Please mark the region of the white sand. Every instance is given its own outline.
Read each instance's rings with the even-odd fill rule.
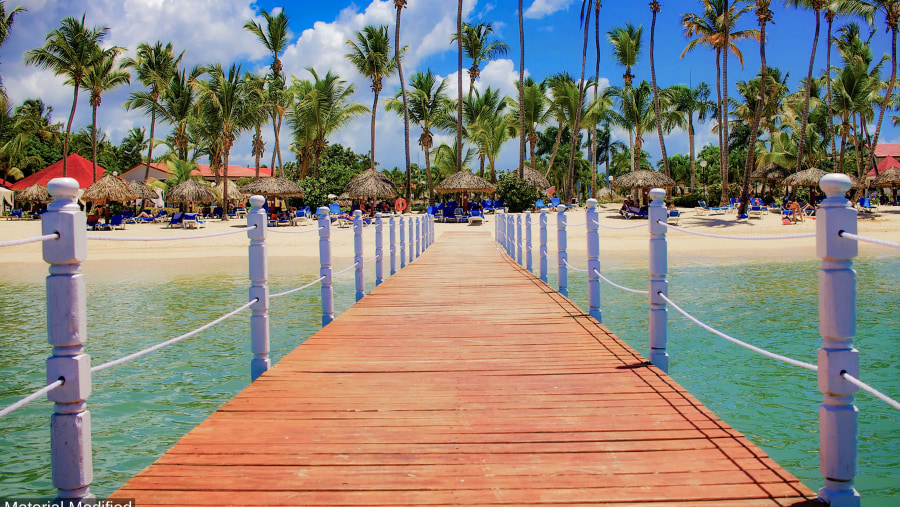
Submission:
[[[133,242],[89,241],[84,271],[87,275],[129,279],[144,277],[169,277],[198,272],[246,272],[248,239],[244,232],[229,236],[175,241]],[[668,234],[669,262],[681,264],[771,262],[815,259],[815,238],[772,241],[743,241],[709,238],[673,231]],[[737,221],[734,214],[699,216],[690,208],[682,211],[681,226],[688,229],[718,234],[763,236],[815,232],[815,220],[809,219],[795,225],[783,225],[778,215],[772,214],[756,219]],[[271,271],[311,273],[318,271],[318,235],[313,224],[299,227],[278,227],[278,231],[311,231],[305,234],[284,234],[269,232],[267,241]],[[601,229],[601,262],[606,266],[646,266],[648,239],[647,227],[619,230]],[[36,243],[0,249],[0,275],[5,280],[36,280],[46,275],[48,266],[42,261],[41,244]],[[176,238],[232,230],[245,224],[244,220],[219,221],[209,219],[207,229],[169,229],[161,224],[128,224],[126,230],[94,232],[88,234],[111,237]],[[859,220],[859,234],[900,243],[900,207],[883,206],[880,211]],[[581,265],[586,255],[584,209],[568,210],[568,248],[572,259]],[[333,262],[336,269],[349,265],[353,257],[353,231],[334,227],[333,232]],[[41,235],[41,221],[0,221],[0,242]],[[618,227],[647,222],[639,219],[626,220],[619,216],[616,205],[610,204],[600,209],[601,224]],[[460,224],[435,224],[437,238],[447,231],[480,229],[494,235],[494,215],[488,214],[484,225],[477,227]],[[860,246],[860,256],[897,256],[900,251],[877,245],[865,244]],[[374,256],[375,226],[368,226],[363,231],[365,259]],[[549,250],[556,250],[556,217],[550,212],[548,219]],[[533,214],[533,244],[537,253],[539,214]],[[387,244],[387,227],[385,223],[385,244]]]

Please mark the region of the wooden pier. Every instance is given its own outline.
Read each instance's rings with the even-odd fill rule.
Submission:
[[[561,504],[737,506],[813,504],[816,495],[744,437],[714,415],[684,389],[572,303],[499,252],[486,230],[447,232],[430,249],[305,342],[183,438],[161,458],[122,487],[113,497],[136,497],[136,505],[504,505]]]

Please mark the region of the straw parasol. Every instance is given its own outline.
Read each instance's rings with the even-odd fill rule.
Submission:
[[[829,174],[820,169],[814,167],[791,174],[782,181],[782,185],[793,187],[801,186],[810,187],[817,187],[821,178],[827,174]]]
[[[551,185],[548,179],[543,174],[527,166],[524,169],[524,180],[530,185],[542,189],[548,189]]]
[[[434,187],[436,192],[443,193],[465,192],[467,191],[476,192],[493,192],[496,187],[488,181],[475,175],[468,170],[462,170],[446,178]]]
[[[371,198],[390,198],[395,197],[398,193],[396,186],[386,177],[381,173],[376,170],[370,168],[353,177],[348,183],[344,189],[348,197],[356,199]]]
[[[241,188],[241,191],[250,195],[258,195],[284,197],[304,197],[304,190],[298,185],[289,179],[282,177],[263,177],[257,179]]]
[[[228,179],[224,179],[224,185],[220,186],[215,186],[214,190],[218,195],[221,200],[222,196],[222,189],[227,187],[227,192],[229,200],[245,200],[249,197],[240,191],[235,183]]]
[[[106,201],[127,202],[139,198],[137,192],[124,180],[114,175],[107,174],[89,186],[80,199],[86,202]]]
[[[208,185],[197,180],[189,179],[173,187],[166,195],[166,200],[173,203],[196,202],[213,202],[219,199],[218,194]]]
[[[154,191],[143,182],[141,181],[134,180],[128,182],[128,183],[132,190],[137,195],[136,199],[145,199],[143,200],[157,199],[158,197],[155,191]]]
[[[788,170],[772,162],[757,168],[751,173],[750,177],[751,181],[777,181],[782,180],[788,176],[789,172]]]
[[[35,203],[45,203],[50,202],[53,200],[45,186],[38,184],[34,184],[17,193],[16,199],[20,201]]]
[[[891,188],[900,187],[900,168],[892,167],[887,169],[874,179],[870,184],[871,187],[880,188]]]
[[[646,170],[636,170],[617,177],[613,180],[612,185],[615,188],[667,188],[674,187],[675,181],[661,172]]]

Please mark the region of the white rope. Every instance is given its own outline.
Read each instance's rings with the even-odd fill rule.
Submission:
[[[582,272],[587,272],[587,269],[581,269],[573,266],[569,263],[567,259],[564,258],[563,261],[569,268],[575,271]]]
[[[661,222],[657,219],[657,223],[665,227],[687,233],[702,236],[722,239],[741,240],[778,240],[815,237],[817,233],[808,233],[772,236],[750,236],[728,235],[721,235],[689,230],[684,228]]]
[[[0,247],[6,247],[19,245],[45,241],[59,239],[59,233],[53,233],[46,235],[35,237],[22,239],[0,242]]]
[[[0,411],[0,418],[1,418],[35,400],[41,397],[47,393],[64,384],[63,380],[57,380],[40,389]]]
[[[619,226],[611,226],[605,225],[596,220],[592,222],[602,228],[617,230],[632,229],[648,226],[648,222],[645,222],[634,225],[618,227]]]
[[[883,240],[876,239],[863,237],[858,235],[846,232],[842,230],[838,233],[840,237],[846,238],[869,243],[882,245],[896,248],[900,248],[900,243],[895,243]]]
[[[660,297],[687,318],[696,324],[710,332],[736,344],[771,358],[814,371],[817,371],[817,366],[815,365],[796,360],[770,352],[766,350],[749,344],[725,334],[715,329],[700,321],[682,309],[663,294],[659,293]]]
[[[339,271],[333,273],[333,276],[335,276],[343,273],[355,268],[356,267],[358,263],[355,263]]]
[[[650,291],[645,291],[632,289],[619,285],[611,281],[602,275],[596,268],[593,272],[599,277],[607,283],[612,286],[625,291],[637,294],[648,295]]]
[[[91,240],[120,241],[160,241],[183,240],[200,239],[216,237],[242,233],[258,227],[254,225],[254,226],[242,228],[231,231],[227,231],[200,235],[153,238],[148,238],[109,236],[88,235],[86,239]]]
[[[583,223],[575,224],[566,224],[567,227],[578,227],[586,225],[586,222],[581,222]]]
[[[373,261],[378,259],[378,257],[377,255],[369,259],[364,260],[364,264],[369,263]]]
[[[90,372],[97,372],[123,363],[137,358],[184,339],[195,335],[227,319],[248,308],[252,305],[259,301],[256,297],[253,300],[207,324],[180,336],[158,344],[143,350],[98,366],[92,367]]]
[[[300,287],[283,292],[268,296],[270,300],[271,299],[291,294],[303,290],[324,280],[326,278],[323,276],[305,285]]]
[[[266,229],[267,231],[281,234],[302,234],[321,231],[325,227],[321,227],[314,229],[310,229],[298,231],[283,231],[276,228],[271,227]]]
[[[868,392],[877,398],[883,401],[895,409],[900,410],[900,402],[897,401],[880,392],[863,382],[846,372],[842,372],[841,376],[850,383]]]

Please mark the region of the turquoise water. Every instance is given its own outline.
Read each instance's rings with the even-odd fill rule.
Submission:
[[[96,373],[89,405],[93,419],[94,492],[103,497],[153,461],[184,435],[249,382],[248,313],[244,313],[202,334],[133,362]],[[669,316],[670,373],[695,396],[813,489],[820,487],[818,468],[817,407],[820,401],[813,372],[785,365],[756,355],[705,332],[670,309]],[[785,264],[670,265],[670,297],[696,316],[730,334],[785,355],[813,363],[820,341],[817,330],[816,261]],[[88,351],[96,365],[191,330],[246,302],[246,271],[234,270],[225,275],[207,270],[173,279],[93,280],[88,276]],[[859,321],[856,344],[860,352],[862,378],[890,395],[900,395],[900,332],[900,314],[896,289],[900,284],[900,258],[857,260]],[[0,306],[0,407],[43,384],[45,359],[49,353],[44,327],[45,297],[42,275],[23,282],[0,282],[5,301]],[[54,494],[49,475],[49,401],[40,400],[0,420],[0,496]],[[867,507],[897,505],[900,493],[900,413],[865,393],[856,396],[860,414],[859,476],[856,483]],[[271,302],[272,358],[278,360],[320,327],[319,290],[315,287]],[[633,347],[646,355],[647,311],[645,298],[603,286],[603,322]],[[610,266],[604,274],[625,286],[645,288],[647,270]],[[269,277],[273,293],[314,280],[313,275],[294,276],[285,268]],[[337,278],[336,309],[341,312],[354,302],[352,272]],[[570,272],[570,297],[586,309],[585,275]]]

